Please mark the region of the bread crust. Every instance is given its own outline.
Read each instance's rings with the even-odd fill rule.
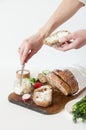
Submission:
[[[42,83],[46,83],[47,81],[46,77],[43,73],[39,73],[38,76],[38,80]]]
[[[58,70],[54,70],[54,73],[58,76],[64,80],[64,82],[65,82],[69,85],[71,90],[71,94],[73,94],[77,92],[79,88],[78,85],[78,83],[76,79],[71,71],[67,69],[62,70],[56,69]]]
[[[50,72],[46,77],[47,77],[47,80],[50,85],[57,88],[59,90],[65,95],[67,95],[71,94],[71,90],[70,86],[59,77],[60,76],[55,75],[55,73],[54,72]]]
[[[45,85],[39,88],[34,90],[33,95],[33,101],[34,101],[36,105],[40,106],[45,107],[49,106],[52,102],[52,91],[53,93],[52,88],[50,85]],[[46,92],[46,93],[45,94],[45,92]],[[48,93],[47,94],[47,92],[48,92]],[[44,94],[43,95],[43,93],[44,93]]]

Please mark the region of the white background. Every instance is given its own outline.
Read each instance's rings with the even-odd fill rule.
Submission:
[[[17,106],[13,104],[9,103],[7,98],[9,94],[12,91],[13,87],[13,83],[16,78],[16,71],[21,68],[20,64],[19,57],[17,50],[21,42],[26,38],[37,32],[40,27],[44,24],[54,11],[57,7],[61,1],[59,0],[52,0],[54,1],[48,0],[0,0],[0,122],[0,129],[3,130],[12,130],[10,129],[17,130],[27,130],[29,129],[34,130],[34,129],[38,130],[43,129],[48,130],[55,130],[59,129],[72,130],[85,130],[86,128],[86,124],[78,123],[79,124],[74,124],[70,115],[63,110],[61,113],[49,116],[43,115],[21,107]],[[86,64],[86,46],[78,50],[73,50],[66,52],[60,52],[46,46],[43,46],[41,50],[30,60],[26,66],[26,68],[30,70],[32,72],[30,73],[35,73],[44,69],[50,69],[62,67],[65,67],[77,64],[83,65]],[[78,11],[70,20],[58,28],[58,30],[65,29],[67,29],[71,31],[71,32],[80,29],[85,29],[86,27],[86,7],[84,7]]]

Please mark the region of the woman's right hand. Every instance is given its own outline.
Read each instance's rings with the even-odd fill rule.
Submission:
[[[24,41],[20,46],[18,50],[20,57],[20,61],[22,65],[26,62],[28,62],[28,61],[34,54],[38,52],[38,50],[42,47],[43,43],[43,37],[38,33],[36,33],[36,34],[24,40]]]

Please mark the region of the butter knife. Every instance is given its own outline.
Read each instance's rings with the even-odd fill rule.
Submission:
[[[22,65],[21,73],[20,78],[20,87],[22,87],[22,85],[23,73],[25,65],[26,64]]]

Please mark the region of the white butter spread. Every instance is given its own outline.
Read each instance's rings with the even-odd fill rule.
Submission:
[[[22,80],[22,86],[20,86],[20,80],[16,80],[15,84],[14,85],[14,92],[19,95],[21,95],[27,93],[31,93],[32,89],[31,83],[30,83],[29,79],[25,78]]]
[[[30,72],[26,70],[25,71],[24,69],[23,74],[28,74]],[[21,74],[21,70],[20,71],[19,69],[18,74]]]
[[[47,37],[45,41],[50,44],[54,44],[59,42],[60,40],[60,39],[69,34],[69,32],[65,31],[59,31],[59,32],[48,37]]]
[[[42,92],[38,92],[36,93],[38,97],[38,98],[35,99],[38,101],[42,101],[40,102],[44,101],[42,102],[47,101],[51,99],[51,90],[49,90]]]
[[[45,85],[40,88],[38,89],[41,91],[38,91],[35,93],[37,98],[35,99],[38,101],[42,102],[51,100],[52,90],[48,85]]]

